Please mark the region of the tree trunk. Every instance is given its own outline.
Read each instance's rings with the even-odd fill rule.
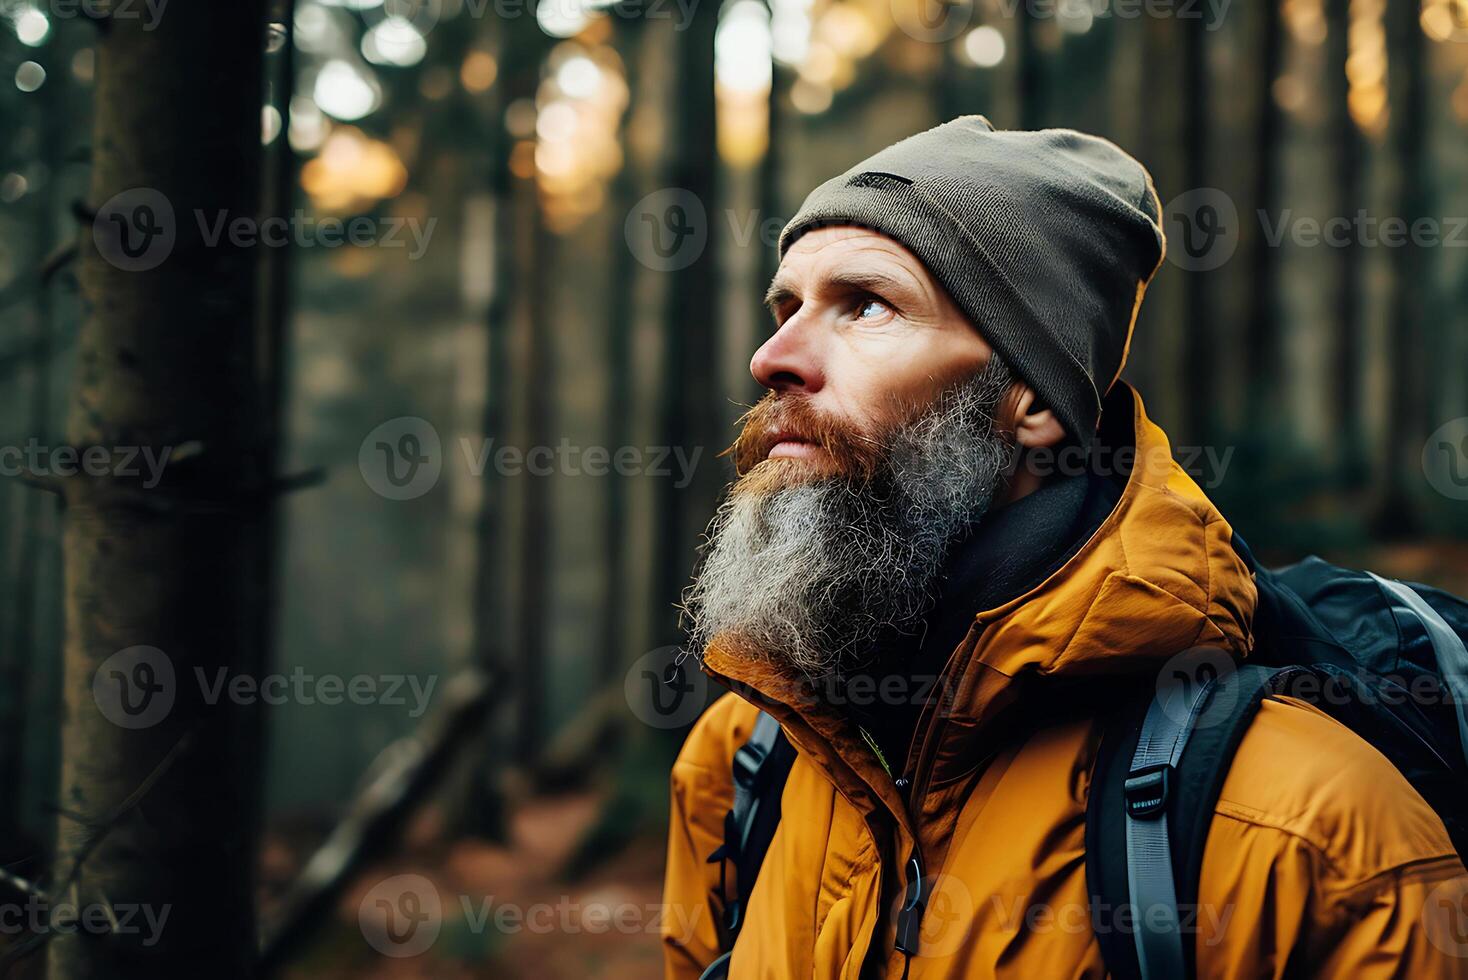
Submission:
[[[522,667],[542,668],[528,661],[543,654],[543,642],[526,635],[524,595],[527,583],[513,527],[506,519],[512,486],[491,467],[486,469],[477,518],[472,653],[473,663],[509,688],[508,696],[490,715],[451,781],[446,803],[453,832],[499,842],[507,838],[509,802],[503,780],[527,739],[519,733],[538,724],[526,714],[527,696],[538,706],[534,677],[521,678]],[[487,158],[488,188],[493,200],[491,291],[485,318],[486,342],[485,396],[482,411],[482,437],[495,447],[513,440],[512,419],[525,384],[522,364],[512,369],[514,329],[527,301],[522,288],[536,261],[522,243],[522,229],[535,197],[534,187],[512,173],[511,160],[516,140],[506,127],[506,110],[518,101],[535,99],[547,44],[529,9],[524,17],[503,19],[494,24],[493,46],[500,71],[479,121]]]
[[[607,368],[609,381],[607,400],[607,445],[615,448],[632,443],[632,336],[637,268],[620,220],[608,224],[608,253],[613,266],[608,313]],[[630,592],[624,571],[627,554],[625,534],[628,514],[627,479],[619,477],[609,480],[605,496],[603,594],[601,598],[599,689],[618,683],[626,662],[626,615]],[[613,215],[627,214],[635,204],[637,183],[634,167],[635,156],[628,141],[631,113],[624,114],[620,135],[624,161],[612,184]],[[638,57],[641,42],[640,23],[614,17],[613,45],[621,54],[628,93],[636,92]]]
[[[66,508],[63,541],[65,624],[61,796],[52,892],[80,909],[76,931],[54,930],[48,963],[51,980],[249,976],[254,958],[253,862],[259,789],[249,778],[260,750],[249,705],[200,682],[232,677],[256,660],[250,644],[265,608],[265,571],[253,542],[267,528],[273,464],[260,430],[261,381],[256,338],[257,252],[205,234],[223,213],[227,222],[256,217],[261,179],[260,120],[264,7],[262,0],[177,6],[145,30],[143,19],[117,18],[100,24],[90,196],[98,220],[81,234],[83,316],[67,434],[71,445],[109,458],[106,475],[80,475],[57,481]],[[100,935],[93,924],[105,908],[130,911],[130,930]],[[168,454],[160,477],[142,463]],[[137,930],[150,912],[163,926]]]
[[[1423,249],[1410,241],[1391,249],[1392,284],[1388,318],[1388,388],[1384,488],[1374,523],[1376,532],[1391,537],[1407,537],[1420,530],[1420,518],[1411,488],[1421,478],[1421,446],[1428,430],[1422,426],[1429,406],[1423,292],[1431,286]],[[1386,18],[1391,145],[1396,164],[1397,204],[1394,213],[1411,228],[1414,221],[1428,214],[1428,172],[1424,150],[1426,115],[1425,51],[1416,2],[1388,7]]]
[[[1217,275],[1209,271],[1192,271],[1186,277],[1186,318],[1182,328],[1187,395],[1183,407],[1187,436],[1198,445],[1212,445],[1217,432],[1217,339],[1211,318],[1214,305],[1211,287]],[[1208,130],[1212,122],[1207,38],[1211,31],[1200,18],[1183,21],[1179,28],[1184,32],[1183,51],[1184,92],[1183,135],[1186,189],[1210,187]]]
[[[673,644],[681,640],[674,608],[693,568],[698,539],[712,514],[721,486],[719,466],[710,458],[727,443],[719,396],[718,339],[720,284],[716,211],[719,204],[714,63],[714,41],[719,15],[719,3],[699,5],[688,27],[674,42],[678,67],[667,186],[691,193],[704,206],[706,243],[691,263],[668,276],[669,296],[660,370],[664,393],[659,419],[666,445],[690,454],[699,447],[703,453],[687,487],[678,490],[667,477],[656,478],[656,513],[660,524],[654,583],[653,635],[659,644]]]
[[[1018,64],[1017,93],[1019,128],[1029,130],[1041,128],[1046,118],[1045,54],[1040,48],[1037,33],[1042,29],[1035,12],[1028,3],[1021,3],[1018,8],[1016,26],[1016,40]]]
[[[518,628],[515,642],[516,704],[518,711],[514,748],[516,763],[527,770],[534,771],[546,739],[548,646],[547,633],[552,568],[554,561],[551,486],[536,486],[533,476],[522,477],[523,496],[522,521],[518,529],[517,552],[521,583]],[[554,322],[551,312],[555,283],[556,241],[546,225],[533,179],[518,191],[515,207],[520,213],[517,252],[526,267],[524,303],[522,355],[517,372],[523,399],[527,447],[554,446],[555,351]]]
[[[293,246],[265,248],[256,262],[258,303],[254,336],[256,355],[256,386],[259,408],[253,435],[267,486],[278,485],[276,467],[282,454],[288,415],[289,339],[291,332]],[[280,114],[280,131],[268,149],[262,152],[260,218],[290,219],[296,207],[300,163],[289,141],[291,105],[295,77],[294,16],[297,0],[266,0],[268,13],[266,73],[269,101]],[[248,541],[254,552],[243,558],[247,566],[258,569],[255,594],[243,597],[247,608],[259,610],[244,621],[253,631],[242,635],[242,669],[261,678],[274,669],[279,606],[275,590],[283,557],[284,516],[266,500],[263,510],[247,519],[259,521]],[[264,826],[264,798],[267,736],[264,713],[256,711],[244,718],[243,745],[262,747],[246,756],[247,767],[235,774],[255,796],[251,817],[258,828]]]
[[[41,645],[40,600],[43,550],[54,546],[56,530],[55,503],[46,495],[10,480],[9,526],[0,532],[11,614],[0,647],[0,753],[0,785],[12,788],[0,806],[0,861],[34,856],[33,829],[25,827],[25,804],[31,794],[27,768],[28,731],[34,718],[29,701],[34,662],[47,653]],[[34,300],[30,317],[13,316],[12,322],[32,325],[24,344],[17,343],[14,375],[23,382],[13,388],[23,429],[13,434],[21,444],[34,437],[41,445],[51,445],[55,437],[52,408],[52,378],[57,318],[53,298],[56,282],[42,271],[45,256],[53,255],[59,239],[75,227],[69,223],[63,231],[57,219],[63,211],[59,178],[48,179],[43,193],[31,196],[35,263]],[[66,87],[53,83],[41,89],[42,104],[32,117],[40,135],[39,157],[48,167],[59,168],[65,154],[66,123],[71,107]],[[59,40],[52,40],[58,53],[71,54],[73,45],[62,47]]]
[[[276,455],[282,438],[285,421],[288,366],[287,362],[293,250],[288,247],[269,248],[260,261],[260,301],[258,333],[261,401],[260,430]],[[263,186],[262,215],[289,217],[295,208],[299,164],[289,138],[295,69],[293,28],[296,0],[268,0],[270,47],[275,49],[268,60],[270,103],[280,114],[280,131],[265,154],[264,165],[269,168]]]
[[[1334,382],[1335,410],[1339,423],[1341,443],[1338,459],[1344,481],[1350,486],[1359,486],[1364,476],[1364,446],[1366,437],[1362,395],[1364,380],[1362,368],[1362,250],[1354,234],[1338,252],[1338,274],[1334,313],[1336,333]],[[1327,16],[1329,26],[1327,68],[1335,142],[1336,214],[1351,217],[1363,202],[1361,172],[1363,151],[1361,135],[1348,107],[1350,87],[1345,67],[1351,50],[1348,37],[1350,0],[1329,0]]]
[[[784,152],[785,122],[793,71],[772,57],[770,90],[767,101],[767,147],[758,172],[758,229],[766,220],[778,219],[781,228],[790,216],[786,209],[783,191],[784,177],[792,162]],[[750,297],[755,313],[755,323],[764,329],[770,324],[770,314],[763,301],[764,291],[778,270],[780,259],[777,243],[756,238],[756,246],[759,251],[758,280]],[[753,398],[761,393],[751,378],[748,390]],[[756,336],[764,336],[757,331]]]
[[[1251,261],[1253,299],[1246,329],[1247,409],[1250,413],[1249,431],[1257,434],[1273,430],[1278,413],[1283,345],[1276,313],[1278,256],[1262,235],[1255,235]],[[1278,162],[1281,115],[1273,87],[1280,74],[1283,55],[1283,37],[1278,3],[1273,0],[1260,8],[1261,56],[1259,101],[1255,136],[1256,170],[1251,204],[1277,221],[1279,173]]]
[[[693,568],[698,538],[713,513],[722,482],[717,462],[711,458],[732,433],[724,425],[718,357],[720,280],[716,255],[719,159],[716,145],[713,46],[720,5],[698,5],[688,29],[675,33],[665,21],[647,25],[655,59],[672,47],[678,84],[669,99],[673,123],[666,143],[671,149],[663,184],[692,194],[703,207],[708,238],[696,258],[676,270],[654,273],[666,277],[668,295],[657,374],[660,390],[656,408],[657,437],[664,446],[686,452],[702,449],[689,486],[679,489],[669,476],[651,476],[655,538],[651,547],[648,634],[654,649],[681,643],[676,604]],[[665,822],[666,776],[680,740],[670,733],[634,723],[612,778],[616,791],[591,829],[582,838],[561,873],[576,878],[622,850],[637,833],[651,832]]]

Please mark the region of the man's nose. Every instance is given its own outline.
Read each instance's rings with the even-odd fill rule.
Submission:
[[[755,353],[751,361],[750,370],[756,381],[765,388],[778,392],[797,391],[811,394],[819,390],[824,383],[821,348],[814,323],[805,322],[798,313],[781,326]]]

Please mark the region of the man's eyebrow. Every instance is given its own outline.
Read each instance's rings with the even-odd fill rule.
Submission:
[[[917,295],[913,284],[895,276],[874,270],[843,270],[821,280],[817,288],[847,292],[869,292],[884,296],[899,297],[905,300]],[[764,298],[764,304],[772,310],[790,299],[799,295],[788,281],[777,276],[771,283]]]
[[[852,292],[869,292],[888,297],[901,297],[905,299],[915,296],[914,285],[903,278],[875,270],[843,270],[827,278],[824,283],[825,287]]]
[[[793,287],[787,281],[777,276],[770,283],[763,300],[764,305],[773,312],[776,308],[797,295]]]

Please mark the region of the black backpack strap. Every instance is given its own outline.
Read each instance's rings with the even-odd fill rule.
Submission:
[[[1136,949],[1121,917],[1130,902],[1126,855],[1123,783],[1140,734],[1141,724],[1150,697],[1130,699],[1105,722],[1088,795],[1085,834],[1085,861],[1093,928],[1110,975],[1118,980],[1137,980],[1141,976]]]
[[[1203,852],[1219,792],[1236,750],[1260,703],[1291,669],[1244,666],[1198,683],[1191,677],[1167,678],[1142,702],[1118,713],[1103,733],[1088,805],[1086,834],[1087,872],[1097,936],[1109,971],[1117,977],[1165,980],[1194,975],[1198,888]]]
[[[780,798],[796,753],[773,716],[761,711],[748,741],[735,753],[732,764],[734,792],[733,803],[725,818],[723,844],[709,856],[708,861],[721,863],[721,892],[727,893],[724,886],[724,862],[732,862],[736,875],[736,893],[725,908],[724,925],[730,946],[742,925],[744,912],[757,875],[780,819]]]
[[[1142,979],[1185,977],[1184,948],[1168,814],[1175,769],[1194,729],[1195,715],[1207,697],[1200,688],[1183,718],[1162,707],[1162,698],[1154,699],[1147,711],[1123,785],[1125,824],[1125,847],[1129,891],[1133,905],[1134,937]]]

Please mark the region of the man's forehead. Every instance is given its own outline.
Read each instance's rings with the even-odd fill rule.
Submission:
[[[854,264],[870,265],[890,275],[913,280],[912,285],[930,286],[931,276],[918,258],[899,242],[874,230],[845,225],[817,228],[805,233],[787,249],[774,280],[775,285],[795,286],[809,279],[819,279],[836,273],[851,271]]]

